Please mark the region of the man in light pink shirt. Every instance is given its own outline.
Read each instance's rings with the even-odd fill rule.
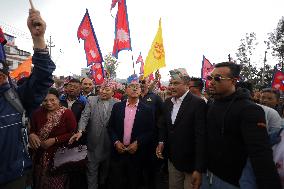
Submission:
[[[109,187],[113,189],[135,189],[139,188],[142,175],[142,170],[141,166],[143,158],[145,157],[146,147],[151,142],[154,123],[154,115],[151,108],[139,101],[139,96],[141,92],[140,83],[139,85],[137,76],[130,76],[133,78],[128,80],[128,84],[126,88],[126,92],[128,96],[128,100],[117,103],[113,106],[112,113],[110,118],[108,127],[111,140],[113,143],[113,149],[111,157],[111,169]]]

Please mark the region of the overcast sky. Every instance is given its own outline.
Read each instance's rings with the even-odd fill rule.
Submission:
[[[234,58],[237,49],[240,43],[240,39],[244,37],[246,32],[256,32],[258,40],[260,44],[266,39],[266,34],[276,28],[279,19],[284,15],[283,9],[284,5],[284,0],[177,0],[173,1],[169,0],[126,0],[127,6],[131,40],[133,51],[122,51],[118,54],[120,63],[117,74],[119,78],[124,78],[133,73],[132,66],[132,54],[135,62],[140,50],[145,61],[152,42],[157,31],[159,18],[162,17],[162,25],[167,67],[161,69],[162,76],[164,80],[168,78],[168,71],[174,68],[185,67],[191,76],[200,76],[202,57],[204,55],[213,63],[227,60],[229,53]],[[102,54],[104,55],[112,51],[114,36],[114,26],[116,9],[112,11],[112,16],[109,10],[110,8],[111,0],[33,0],[36,8],[41,11],[42,17],[47,21],[47,26],[46,39],[51,35],[55,45],[52,54],[57,66],[56,75],[70,75],[71,73],[80,74],[81,67],[86,67],[86,63],[83,42],[79,43],[77,39],[77,29],[88,7],[89,12]],[[28,0],[0,0],[0,24],[7,30],[12,27],[16,31],[22,31],[28,33],[26,22],[29,6]],[[23,50],[31,51],[32,44],[30,39],[26,39],[28,35],[17,35],[16,44]],[[264,51],[263,47],[257,49],[259,56],[255,61],[260,64],[263,59]],[[136,65],[136,70],[139,71],[139,65]],[[268,62],[271,62],[268,56]]]

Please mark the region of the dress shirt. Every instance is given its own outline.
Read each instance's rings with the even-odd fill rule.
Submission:
[[[124,145],[128,145],[130,144],[132,131],[133,126],[136,113],[139,101],[138,99],[137,103],[133,106],[130,106],[130,105],[127,99],[125,110],[124,127],[123,143]]]
[[[184,95],[179,98],[177,98],[173,97],[171,100],[173,103],[173,108],[171,113],[171,117],[172,123],[173,125],[175,121],[179,110],[183,100],[188,93],[190,91],[188,90]]]
[[[71,109],[72,107],[72,106],[76,100],[68,100],[67,98],[68,109]]]

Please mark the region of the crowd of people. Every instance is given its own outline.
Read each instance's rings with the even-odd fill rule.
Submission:
[[[38,11],[32,9],[29,14],[28,23],[34,46],[33,63],[34,67],[31,75],[15,87],[9,76],[8,66],[2,60],[0,64],[0,146],[1,151],[0,164],[0,189],[22,189],[26,188],[43,189],[87,188],[92,189],[226,189],[278,189],[283,188],[273,157],[272,146],[280,142],[279,134],[283,125],[283,102],[279,91],[269,87],[256,92],[250,83],[239,81],[241,68],[238,64],[228,62],[218,63],[207,77],[210,86],[204,90],[204,81],[200,78],[191,78],[183,68],[171,70],[169,84],[165,92],[161,93],[155,90],[158,79],[153,81],[148,78],[132,76],[127,79],[124,90],[118,90],[116,82],[106,79],[102,85],[96,87],[90,78],[76,79],[71,77],[60,90],[53,87],[52,74],[55,68],[45,44],[44,36],[46,25]],[[80,153],[85,151],[81,146],[87,146],[84,159],[70,161],[62,166],[56,167],[55,157],[59,149],[81,148]]]

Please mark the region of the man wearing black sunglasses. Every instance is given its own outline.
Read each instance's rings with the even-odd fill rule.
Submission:
[[[156,157],[155,152],[156,146],[158,142],[158,120],[161,119],[162,113],[162,108],[163,102],[160,96],[154,93],[151,88],[154,88],[150,86],[156,84],[151,82],[149,78],[140,78],[139,82],[141,86],[141,93],[140,98],[141,102],[142,102],[150,106],[154,113],[155,117],[155,123],[153,129],[153,136],[152,140],[149,144],[147,153],[146,157],[146,161],[144,161],[145,165],[143,165],[143,169],[145,180],[145,184],[148,189],[162,188],[166,188],[167,183],[168,182],[160,179],[161,178],[166,174],[164,170],[160,168],[165,166],[164,160],[161,160]]]
[[[191,77],[189,81],[189,91],[193,94],[201,98],[206,102],[207,102],[207,99],[202,95],[202,91],[204,87],[204,83],[202,79],[200,78]]]
[[[250,158],[256,179],[257,185],[259,189],[265,189],[270,188],[277,189],[281,188],[280,180],[275,166],[273,161],[272,152],[269,142],[268,135],[266,129],[266,122],[263,109],[250,100],[248,95],[241,90],[236,90],[235,86],[240,74],[240,66],[236,64],[228,62],[216,64],[210,76],[206,77],[209,81],[209,92],[215,100],[209,106],[207,114],[207,139],[208,177],[203,177],[202,189],[235,189],[239,188],[239,181],[243,169],[246,163],[247,158]]]

